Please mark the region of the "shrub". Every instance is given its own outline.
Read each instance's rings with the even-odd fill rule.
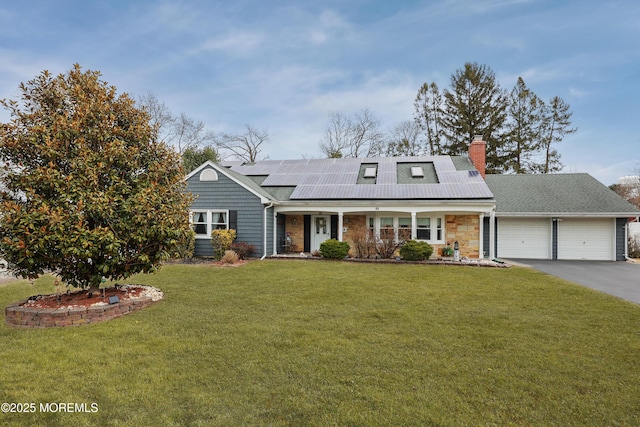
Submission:
[[[0,100],[0,107],[9,111],[11,120],[0,124],[0,150],[2,182],[0,193],[0,252],[14,275],[34,279],[48,271],[70,286],[98,290],[103,278],[119,281],[138,273],[149,273],[157,270],[189,233],[188,211],[193,199],[185,190],[184,173],[175,149],[158,140],[156,127],[151,123],[149,114],[125,93],[118,94],[116,88],[101,79],[98,71],[83,71],[77,64],[66,73],[56,76],[46,71],[20,86],[21,97],[16,100]]]
[[[421,261],[429,259],[433,252],[433,247],[427,243],[423,241],[410,240],[405,243],[400,249],[400,254],[402,259],[410,261]]]
[[[323,242],[320,246],[320,253],[322,257],[330,259],[342,259],[346,257],[349,251],[350,247],[347,242],[340,242],[335,239],[331,239]]]
[[[238,262],[239,258],[237,254],[232,250],[226,250],[223,255],[221,259],[222,262],[228,264],[233,264],[237,262]]]
[[[214,257],[219,260],[221,259],[225,252],[225,251],[230,250],[232,242],[236,237],[236,230],[231,230],[220,229],[214,230],[211,234],[211,240],[214,250]]]
[[[184,237],[176,246],[170,257],[177,259],[190,260],[193,256],[195,248],[195,232],[191,229]]]
[[[454,255],[454,250],[451,246],[447,245],[447,246],[442,248],[441,251],[442,255],[448,257],[450,257]]]
[[[370,230],[362,228],[357,230],[352,233],[352,241],[354,246],[355,256],[357,258],[368,258],[377,254],[376,247],[376,241]]]
[[[383,232],[377,238],[375,247],[378,254],[382,259],[388,259],[394,257],[396,250],[405,243],[401,240],[396,240],[393,233],[387,232]]]
[[[238,255],[239,259],[243,260],[251,256],[255,251],[255,246],[244,242],[235,242],[231,244],[230,249],[234,251]]]

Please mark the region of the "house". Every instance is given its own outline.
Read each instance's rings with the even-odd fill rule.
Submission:
[[[626,259],[627,218],[640,216],[639,211],[587,174],[551,175],[485,175],[485,143],[477,139],[470,144],[469,156],[435,156],[372,158],[266,160],[251,164],[232,162],[223,164],[205,163],[186,176],[187,189],[197,197],[192,206],[192,222],[196,235],[196,255],[211,255],[210,233],[215,229],[236,229],[238,241],[254,245],[259,256],[316,251],[323,241],[332,238],[353,244],[368,237],[425,240],[437,250],[458,243],[461,256],[472,258],[495,258],[598,259],[615,260]]]

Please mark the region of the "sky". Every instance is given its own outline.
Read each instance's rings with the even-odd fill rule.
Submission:
[[[29,81],[45,69],[55,74],[66,73],[76,62],[86,70],[99,70],[104,81],[135,97],[151,93],[175,114],[183,113],[215,132],[243,133],[248,125],[268,132],[270,140],[263,145],[262,156],[274,159],[321,158],[320,143],[333,111],[351,116],[367,108],[379,119],[384,131],[413,118],[415,98],[422,83],[436,82],[440,88],[449,88],[451,75],[469,61],[490,66],[503,90],[511,90],[520,76],[531,90],[546,101],[557,95],[571,106],[573,126],[579,129],[557,145],[566,173],[587,172],[607,185],[640,169],[640,3],[636,0],[332,0],[208,0],[180,1],[121,0],[103,1],[75,0],[6,0],[0,3],[0,99],[18,99],[20,83]],[[10,120],[9,112],[0,109],[0,123]]]

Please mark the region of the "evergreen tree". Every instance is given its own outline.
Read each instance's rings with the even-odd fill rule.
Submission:
[[[464,68],[456,71],[451,77],[451,90],[445,89],[441,125],[445,141],[442,153],[450,155],[462,155],[467,153],[469,145],[476,135],[480,135],[487,144],[487,173],[498,173],[506,170],[507,166],[502,155],[503,143],[503,126],[506,120],[507,96],[496,80],[494,72],[487,66],[474,63],[465,63]]]
[[[505,145],[504,150],[506,161],[507,170],[520,174],[525,173],[530,173],[536,170],[536,166],[534,162],[534,156],[540,147],[541,128],[543,123],[543,101],[527,87],[523,79],[519,77],[515,87],[511,91],[509,96],[508,115],[509,119],[505,126]]]
[[[212,146],[207,146],[202,148],[192,147],[185,149],[182,155],[182,164],[183,168],[186,173],[192,171],[199,166],[208,161],[219,162],[220,160],[218,153]]]
[[[492,70],[488,66],[475,63],[467,63],[451,75],[451,87],[441,93],[435,83],[423,84],[414,101],[414,119],[426,136],[428,148],[432,155],[467,155],[469,143],[478,135],[487,143],[487,173],[552,173],[562,169],[560,155],[554,146],[568,134],[574,133],[576,129],[571,127],[571,113],[568,105],[559,97],[552,98],[549,104],[545,103],[525,85],[524,80],[520,77],[512,91],[507,93],[501,89]]]
[[[184,175],[177,153],[155,138],[156,132],[149,122],[149,113],[135,107],[135,102],[125,94],[117,95],[116,88],[99,79],[100,73],[93,71],[83,72],[78,64],[67,73],[54,77],[46,71],[27,83],[20,85],[21,99],[0,102],[11,114],[11,122],[0,124],[0,158],[5,164],[4,188],[0,192],[0,251],[16,275],[32,279],[46,272],[52,272],[69,285],[97,289],[103,276],[118,281],[140,272],[152,272],[183,242],[191,236],[188,213],[191,197],[185,193]]]

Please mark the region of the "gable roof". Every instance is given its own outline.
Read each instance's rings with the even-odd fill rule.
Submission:
[[[194,176],[199,174],[204,170],[208,168],[213,169],[239,184],[239,185],[260,198],[262,203],[266,203],[277,200],[275,197],[253,180],[247,177],[219,165],[211,161],[207,161],[191,172],[186,176],[185,181],[187,181]]]
[[[278,194],[280,200],[352,200],[356,199],[403,200],[432,199],[432,200],[493,199],[493,195],[479,173],[468,162],[456,161],[465,167],[459,169],[450,156],[422,156],[414,157],[320,159],[284,160],[265,160],[252,164],[230,164],[230,171],[250,179],[270,194]],[[409,168],[418,166],[423,168],[423,176],[412,176]]]
[[[486,175],[486,181],[496,199],[496,214],[525,215],[548,214],[611,216],[638,216],[640,211],[613,191],[588,174],[584,173],[570,174],[501,175]]]

